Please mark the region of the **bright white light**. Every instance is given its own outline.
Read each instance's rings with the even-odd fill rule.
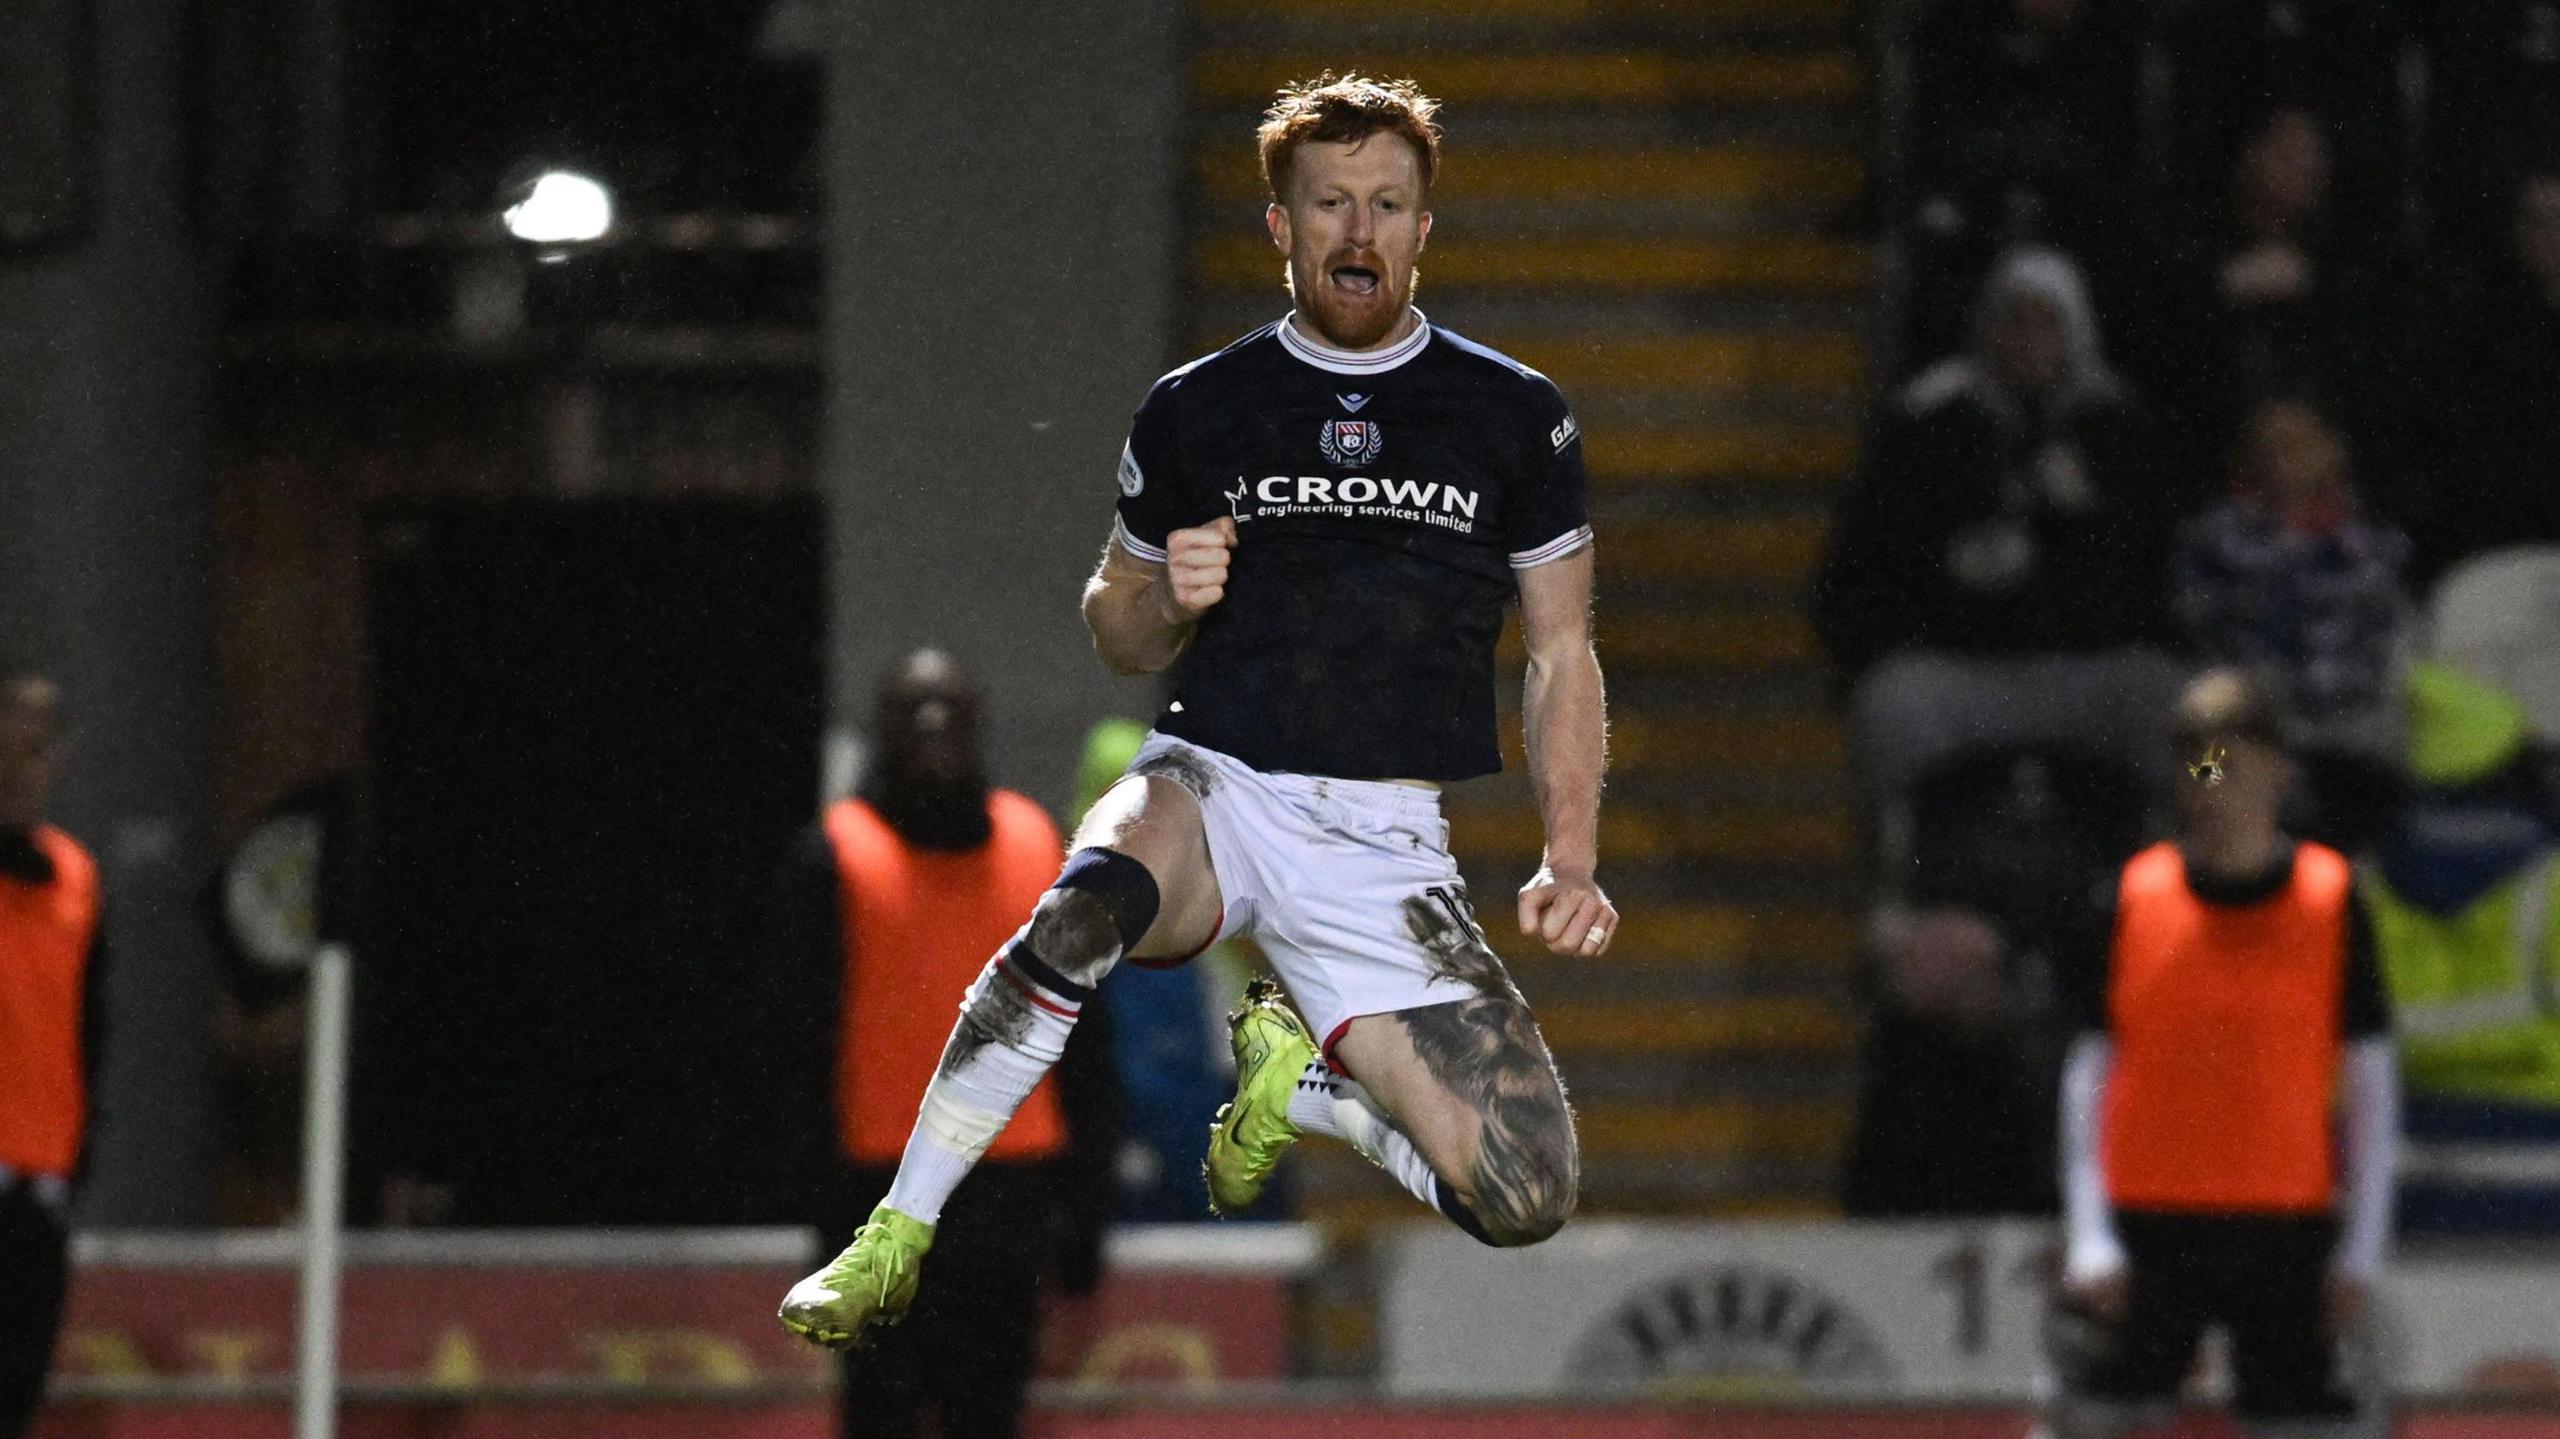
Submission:
[[[539,244],[579,243],[598,239],[611,229],[614,208],[609,190],[593,178],[567,171],[550,171],[539,175],[526,197],[503,212],[503,220],[511,234],[522,240]]]

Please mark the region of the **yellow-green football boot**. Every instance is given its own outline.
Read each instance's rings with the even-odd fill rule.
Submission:
[[[1287,1005],[1276,982],[1266,976],[1254,979],[1246,987],[1241,1005],[1228,1016],[1237,1073],[1236,1097],[1217,1112],[1202,1169],[1213,1214],[1230,1216],[1251,1205],[1261,1195],[1281,1154],[1300,1137],[1301,1131],[1289,1118],[1289,1103],[1308,1064],[1317,1057],[1318,1049],[1303,1022]]]
[[[798,1282],[787,1295],[777,1315],[784,1328],[811,1342],[829,1348],[862,1347],[876,1330],[901,1322],[916,1295],[921,1257],[931,1245],[934,1228],[883,1205],[858,1229],[851,1244],[824,1268]]]

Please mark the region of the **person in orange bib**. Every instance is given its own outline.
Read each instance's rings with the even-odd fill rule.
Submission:
[[[805,1007],[812,993],[833,1032],[804,1041],[832,1077],[830,1148],[813,1201],[827,1256],[853,1237],[848,1217],[867,1214],[888,1192],[930,1082],[944,1063],[949,1013],[1054,882],[1065,846],[1059,830],[1033,800],[987,783],[979,745],[977,691],[948,655],[923,650],[897,666],[879,690],[873,760],[858,796],[834,803],[795,849],[778,899],[770,969],[803,978],[776,1010]],[[1005,1126],[942,1213],[935,1247],[937,1276],[902,1326],[843,1358],[842,1432],[865,1439],[899,1439],[922,1432],[927,1410],[939,1411],[942,1432],[1001,1439],[1014,1434],[1037,1347],[1039,1278],[1051,1272],[1071,1294],[1094,1286],[1112,1197],[1117,1122],[1106,1031],[1088,1014],[1062,1059]]]
[[[66,1293],[69,1207],[92,1125],[95,1083],[103,1051],[103,958],[99,872],[90,855],[67,834],[44,823],[46,804],[61,752],[58,686],[28,666],[0,660],[0,1439],[25,1434],[41,1401]]]
[[[2350,1435],[2383,1432],[2343,1385],[2337,1349],[2366,1313],[2388,1244],[2398,1125],[2397,1070],[2373,937],[2353,894],[2352,867],[2337,851],[2285,835],[2278,814],[2293,775],[2271,693],[2239,670],[2212,670],[2189,683],[2172,725],[2187,762],[2179,837],[2138,853],[2100,897],[2084,960],[2063,986],[2079,1030],[2066,1060],[2061,1117],[2067,1243],[2063,1334],[2074,1335],[2051,1425],[2058,1439],[2110,1439],[2168,1421],[2208,1326],[2228,1335],[2236,1414],[2251,1434]]]

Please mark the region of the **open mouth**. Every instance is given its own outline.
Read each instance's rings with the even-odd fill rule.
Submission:
[[[1336,267],[1329,273],[1334,287],[1355,295],[1368,296],[1376,293],[1380,280],[1379,272],[1366,267],[1353,265]]]

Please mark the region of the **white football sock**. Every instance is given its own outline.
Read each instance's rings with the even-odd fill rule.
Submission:
[[[1082,1006],[1082,998],[1061,993],[1009,959],[1020,941],[989,963],[965,995],[951,1045],[967,1049],[930,1082],[885,1205],[928,1225],[937,1222],[945,1201],[1061,1055]]]
[[[1320,1057],[1310,1062],[1294,1090],[1288,1112],[1289,1120],[1303,1131],[1341,1139],[1386,1172],[1426,1205],[1439,1207],[1438,1181],[1426,1161],[1357,1082],[1336,1072]]]

